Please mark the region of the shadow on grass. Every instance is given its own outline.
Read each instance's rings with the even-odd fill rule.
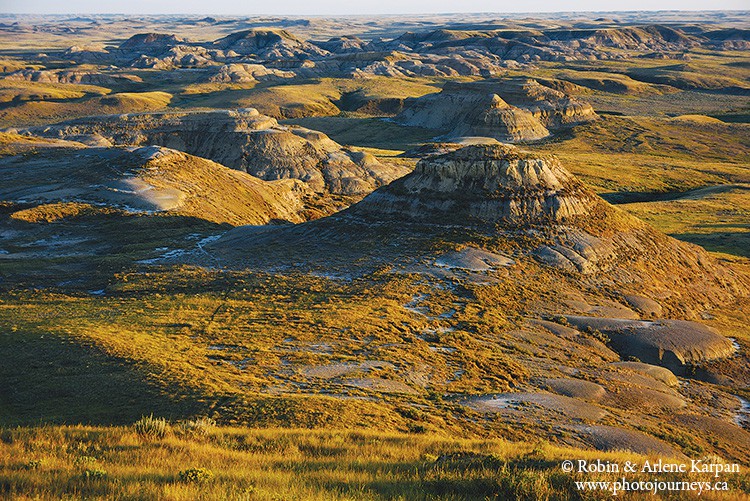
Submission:
[[[153,258],[165,253],[158,248],[179,249],[193,249],[196,243],[186,238],[191,234],[203,236],[217,234],[228,230],[231,226],[218,224],[195,217],[168,215],[147,215],[120,213],[102,213],[65,218],[54,222],[32,222],[16,220],[5,216],[21,207],[0,207],[0,230],[6,230],[18,236],[4,239],[3,248],[10,253],[4,255],[0,265],[0,291],[27,288],[41,288],[48,289],[61,287],[67,291],[105,288],[115,273],[132,267],[140,260]]]
[[[132,423],[143,415],[152,414],[172,418],[190,415],[201,410],[200,396],[192,394],[189,389],[163,386],[148,382],[147,369],[102,353],[95,345],[82,345],[76,341],[48,334],[18,332],[0,335],[0,350],[3,354],[4,363],[0,365],[0,425],[66,424],[73,423],[112,425]]]
[[[689,233],[669,234],[674,238],[695,244],[700,246],[711,252],[718,252],[743,257],[750,258],[750,232],[716,232],[711,234]]]

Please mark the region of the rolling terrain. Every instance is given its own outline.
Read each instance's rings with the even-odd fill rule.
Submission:
[[[729,493],[703,493],[701,499],[739,499],[750,494],[750,135],[750,24],[746,13],[687,13],[681,20],[666,12],[612,17],[549,15],[537,19],[491,16],[333,19],[91,16],[48,18],[0,15],[0,344],[0,497],[10,499],[109,498],[160,499],[589,499],[573,481],[615,478],[562,473],[559,462],[567,458],[704,460],[742,465],[742,473],[728,476]]]

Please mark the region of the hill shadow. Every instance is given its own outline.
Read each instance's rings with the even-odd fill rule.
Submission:
[[[750,231],[746,232],[716,232],[708,234],[694,233],[683,233],[669,234],[674,238],[698,245],[711,252],[718,252],[748,258],[750,258]]]
[[[7,426],[45,424],[73,424],[114,425],[130,424],[144,415],[152,414],[169,418],[185,417],[200,412],[203,406],[200,397],[189,389],[148,382],[147,368],[106,354],[92,344],[83,344],[77,339],[45,334],[18,331],[0,336],[0,347],[5,359],[0,366],[0,425]]]

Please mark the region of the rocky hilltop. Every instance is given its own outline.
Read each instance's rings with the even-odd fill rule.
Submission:
[[[372,217],[408,219],[412,221],[441,222],[445,224],[502,224],[515,225],[557,223],[587,215],[598,202],[596,197],[560,165],[554,156],[538,156],[522,152],[509,145],[477,145],[462,148],[454,152],[420,161],[412,173],[375,192],[348,212],[356,214],[368,214]]]
[[[298,179],[305,182],[313,191],[347,195],[365,194],[407,172],[403,167],[383,164],[370,154],[345,148],[328,138],[325,134],[300,127],[280,125],[275,119],[262,115],[253,109],[240,109],[231,111],[150,113],[89,117],[46,127],[28,129],[28,133],[48,137],[74,140],[99,146],[122,145],[138,146],[155,145],[167,147],[212,160],[230,168],[243,171],[265,180]]]
[[[689,376],[700,366],[706,379],[726,377],[721,366],[735,360],[736,348],[724,334],[700,323],[710,311],[749,297],[746,277],[723,266],[701,248],[672,239],[602,200],[562,167],[555,157],[527,153],[506,144],[479,144],[421,160],[413,172],[381,188],[345,211],[314,221],[286,227],[238,227],[205,248],[212,259],[230,268],[277,269],[283,263],[295,263],[293,271],[347,281],[373,272],[418,277],[419,284],[430,284],[403,307],[430,322],[421,334],[406,329],[399,335],[435,344],[451,337],[457,328],[469,332],[457,345],[457,354],[479,337],[491,346],[524,346],[512,356],[540,379],[515,387],[512,393],[469,398],[463,403],[481,412],[518,418],[522,414],[507,410],[509,401],[533,402],[544,409],[524,409],[525,416],[562,410],[564,416],[597,421],[607,413],[602,408],[640,406],[659,411],[695,408],[694,396],[651,381],[654,376],[672,382],[675,374]],[[470,310],[486,315],[514,316],[522,326],[507,333],[463,326]],[[434,317],[426,297],[452,291],[447,313]],[[613,434],[627,434],[618,427],[591,429],[595,439],[610,443]],[[586,360],[572,368],[565,365],[577,355]],[[570,374],[591,374],[587,385]],[[616,447],[637,447],[632,436]],[[550,374],[560,374],[560,379],[549,380]]]
[[[207,76],[206,81],[214,83],[249,83],[265,81],[270,81],[293,78],[296,76],[294,72],[268,68],[259,64],[233,63],[222,66],[214,73]]]
[[[60,218],[83,211],[120,211],[137,214],[163,214],[198,218],[216,223],[243,224],[268,224],[272,222],[303,222],[303,199],[311,190],[298,179],[267,182],[208,160],[163,147],[86,147],[79,143],[64,141],[47,141],[0,133],[0,141],[6,154],[0,157],[0,167],[4,180],[0,193],[1,200],[24,207],[11,218],[32,222],[49,219],[54,213]]]
[[[26,69],[14,72],[4,78],[11,81],[15,80],[22,81],[48,83],[71,84],[108,85],[114,85],[126,83],[138,83],[143,82],[141,78],[135,75],[121,74],[115,74],[111,75],[97,71],[72,69],[52,70],[40,70]]]
[[[274,29],[251,29],[234,33],[215,41],[212,45],[230,53],[242,56],[252,56],[265,60],[304,59],[319,58],[328,55],[328,51],[310,43],[300,39],[286,30]]]
[[[293,228],[258,233],[255,229],[239,228],[228,233],[217,245],[217,252],[239,262],[258,254],[251,248],[284,241],[307,250],[305,260],[329,262],[338,258],[349,263],[353,262],[352,254],[372,252],[370,263],[423,260],[424,243],[458,233],[492,240],[500,247],[515,248],[512,258],[522,262],[533,262],[554,274],[561,273],[578,289],[605,287],[626,294],[660,298],[665,308],[685,318],[695,318],[697,309],[731,300],[738,295],[748,294],[746,281],[720,265],[700,247],[679,241],[665,235],[601,199],[563,168],[555,157],[526,153],[510,145],[480,144],[421,160],[413,172],[376,191],[341,213]],[[389,251],[401,257],[383,255],[383,235],[388,235]]]
[[[703,48],[717,50],[745,50],[749,44],[747,32],[739,30],[723,30],[692,26],[684,29],[656,24],[620,26],[617,22],[594,27],[548,27],[510,25],[506,28],[481,26],[459,27],[401,33],[394,37],[365,39],[350,35],[321,40],[304,40],[283,28],[258,27],[239,31],[210,42],[192,42],[171,34],[157,33],[139,33],[119,45],[101,48],[71,47],[61,55],[67,59],[81,63],[114,64],[124,67],[165,69],[187,67],[208,68],[217,64],[247,63],[294,71],[297,76],[362,77],[377,75],[416,77],[488,76],[539,61],[583,61],[617,59],[657,52],[683,52],[692,48]]]
[[[406,101],[405,108],[395,119],[398,123],[435,129],[445,132],[447,137],[470,136],[485,136],[508,142],[537,140],[549,136],[550,132],[594,120],[598,117],[590,105],[529,78],[509,78],[467,83],[447,83],[441,92]]]

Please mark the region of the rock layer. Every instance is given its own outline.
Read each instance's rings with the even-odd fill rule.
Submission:
[[[209,159],[231,168],[244,171],[265,180],[298,179],[308,184],[314,191],[350,195],[367,193],[407,172],[404,168],[381,163],[372,155],[342,147],[322,133],[299,127],[281,125],[273,118],[259,114],[256,109],[240,109],[230,111],[149,113],[90,117],[47,127],[35,128],[27,131],[36,135],[101,144],[103,138],[115,145],[159,145]]]
[[[565,316],[570,323],[580,329],[595,329],[609,336],[613,348],[624,357],[634,356],[647,363],[659,365],[677,373],[684,374],[688,365],[731,356],[735,351],[731,342],[711,329],[695,322],[675,320],[643,321],[619,319],[572,316]]]
[[[413,173],[372,194],[350,211],[354,213],[378,214],[382,217],[450,223],[494,223],[502,222],[516,225],[529,223],[560,222],[587,214],[596,200],[588,190],[562,167],[557,159],[551,156],[538,156],[522,152],[512,146],[500,145],[472,145],[448,154],[421,160]]]
[[[38,143],[33,150],[0,158],[0,168],[4,181],[0,194],[3,200],[43,207],[50,204],[85,204],[139,213],[167,213],[198,218],[218,223],[243,224],[266,224],[279,221],[303,222],[303,197],[310,191],[302,182],[295,180],[267,182],[244,173],[229,169],[212,161],[162,147],[84,147],[77,143],[61,143],[51,144]]]
[[[505,79],[466,83],[449,83],[438,93],[407,101],[404,110],[394,120],[407,125],[424,127],[444,131],[448,137],[467,136],[485,136],[508,142],[538,140],[550,135],[551,131],[594,120],[598,117],[589,104],[579,101],[557,90],[545,86],[532,79],[522,78]]]

